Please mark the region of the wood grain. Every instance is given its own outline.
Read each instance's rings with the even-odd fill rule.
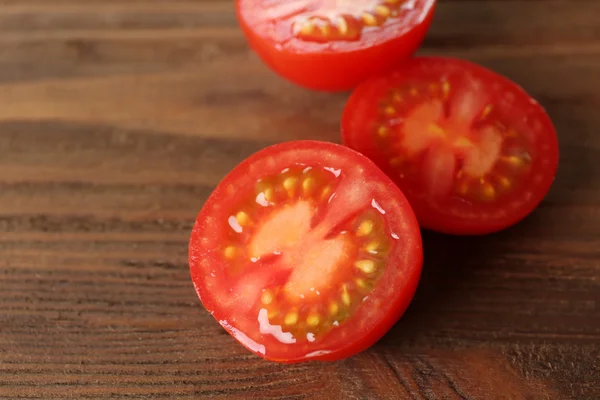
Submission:
[[[188,237],[195,215],[216,183],[241,160],[267,144],[306,137],[338,142],[339,117],[348,94],[320,94],[299,89],[270,73],[249,50],[237,27],[232,2],[200,0],[0,0],[0,398],[111,398],[462,399],[600,399],[600,112],[600,3],[595,0],[442,0],[421,54],[442,54],[467,58],[493,68],[524,85],[547,109],[558,127],[562,159],[556,182],[544,203],[521,224],[495,235],[467,240],[424,232],[426,259],[422,282],[408,313],[379,343],[364,353],[344,361],[283,366],[262,361],[238,346],[199,304],[190,282],[186,258]]]

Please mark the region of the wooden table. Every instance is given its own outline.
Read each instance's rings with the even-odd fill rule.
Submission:
[[[558,127],[562,152],[560,170],[548,198],[526,221],[502,233],[470,240],[425,232],[426,260],[420,288],[407,314],[375,347],[346,361],[285,366],[263,361],[240,347],[199,304],[190,282],[186,257],[188,235],[197,212],[216,183],[242,159],[266,145],[285,140],[313,138],[338,142],[338,122],[347,95],[315,93],[297,88],[274,75],[250,52],[237,26],[231,2],[199,0],[0,0],[0,398],[180,398],[199,397],[324,399],[600,399],[600,1],[442,0],[422,54],[454,55],[485,64],[519,82],[545,105]]]

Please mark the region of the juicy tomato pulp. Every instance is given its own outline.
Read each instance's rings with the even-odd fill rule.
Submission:
[[[484,68],[465,61],[441,58],[415,58],[394,71],[366,82],[353,93],[345,109],[342,124],[344,143],[375,161],[399,186],[410,202],[422,226],[430,229],[452,234],[482,234],[500,230],[516,223],[527,215],[540,203],[552,184],[558,164],[558,145],[555,129],[542,107],[513,82]]]
[[[371,75],[389,68],[396,62],[410,56],[415,52],[425,36],[433,15],[435,0],[237,0],[237,13],[242,28],[252,47],[267,65],[282,76],[302,86],[313,89],[331,91],[351,89]]]
[[[189,250],[191,275],[197,292],[204,306],[232,336],[254,353],[268,359],[283,362],[297,362],[311,359],[330,360],[344,358],[367,348],[380,338],[402,315],[412,298],[419,280],[422,262],[421,238],[417,220],[405,197],[387,176],[365,157],[343,146],[323,142],[301,141],[276,145],[258,152],[237,166],[217,187],[201,210],[192,233]]]

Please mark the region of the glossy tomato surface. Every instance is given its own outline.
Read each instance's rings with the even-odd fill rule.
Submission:
[[[288,363],[309,360],[333,360],[348,357],[371,346],[399,319],[412,299],[420,277],[422,262],[422,247],[418,223],[407,201],[396,185],[367,158],[341,145],[311,141],[300,141],[271,146],[249,157],[226,176],[213,192],[198,215],[190,240],[189,257],[192,280],[203,305],[223,327],[247,349],[266,359]]]
[[[557,135],[549,117],[540,105],[515,83],[487,69],[466,61],[444,58],[414,58],[392,72],[369,80],[356,89],[347,103],[343,116],[342,131],[344,143],[375,161],[398,185],[409,200],[422,226],[430,229],[453,234],[482,234],[494,232],[515,224],[533,211],[545,196],[552,184],[558,166],[558,146]]]
[[[351,89],[371,75],[390,68],[393,64],[413,54],[422,42],[430,25],[436,0],[237,0],[237,13],[240,24],[251,46],[267,65],[282,76],[301,86],[317,90],[334,91]]]

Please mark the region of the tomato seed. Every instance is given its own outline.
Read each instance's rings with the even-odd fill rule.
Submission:
[[[374,272],[375,270],[375,264],[373,261],[369,260],[360,260],[355,263],[355,266],[359,269],[365,273],[370,274]]]
[[[493,105],[489,104],[491,105],[487,105],[482,112],[481,117],[482,119],[487,117],[491,112],[493,109]]]
[[[273,299],[273,295],[271,291],[267,290],[266,290],[262,293],[261,298],[261,302],[266,305],[268,305],[272,303]]]
[[[224,252],[224,256],[229,259],[233,259],[234,258],[236,254],[236,251],[235,247],[231,246],[229,246],[225,248]]]
[[[302,182],[303,191],[305,195],[309,195],[314,187],[315,185],[315,180],[311,178],[307,178]]]
[[[392,106],[388,106],[384,108],[384,112],[386,116],[391,117],[396,115],[396,109]]]
[[[390,8],[388,6],[384,5],[376,5],[374,9],[376,13],[382,17],[386,18],[390,16],[391,12]]]
[[[329,312],[332,316],[337,314],[339,310],[339,307],[337,303],[335,302],[331,302],[329,306]]]
[[[482,178],[481,180],[480,178],[481,192],[481,196],[482,200],[486,201],[490,201],[494,200],[496,196],[496,192],[494,187],[488,182],[486,181]]]
[[[319,315],[316,314],[312,314],[307,317],[306,321],[308,325],[314,327],[318,325],[320,321]]]
[[[360,224],[356,234],[359,237],[365,236],[369,235],[372,231],[374,226],[373,222],[371,220],[367,220],[365,221],[364,221]]]
[[[236,214],[235,218],[237,221],[239,225],[244,226],[248,225],[250,221],[248,214],[242,211],[241,211]]]
[[[379,136],[383,138],[387,136],[389,133],[389,128],[385,126],[380,126],[377,132]]]
[[[297,323],[298,319],[298,315],[296,312],[292,312],[292,313],[287,314],[284,319],[284,323],[287,325],[293,325]]]
[[[351,299],[346,286],[345,283],[342,287],[342,291],[341,298],[342,302],[347,306],[349,306],[351,303]]]
[[[376,254],[379,247],[379,243],[375,241],[374,241],[367,244],[364,249],[368,252],[374,254]]]
[[[442,84],[442,91],[445,98],[447,98],[450,92],[451,88],[451,86],[449,82],[445,81]]]

